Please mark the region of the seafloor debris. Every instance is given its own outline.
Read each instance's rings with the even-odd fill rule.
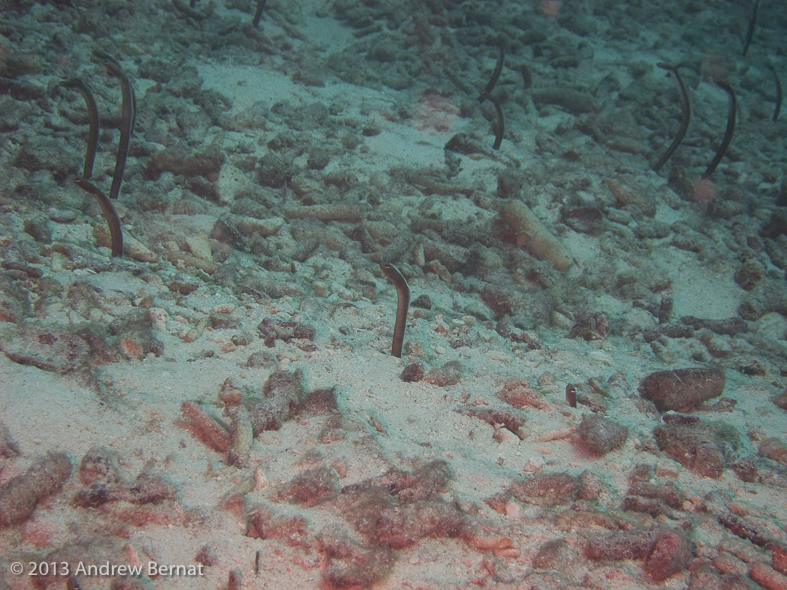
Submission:
[[[422,362],[418,362],[407,364],[400,375],[400,379],[404,382],[411,383],[421,381],[424,376],[424,367]]]
[[[577,430],[578,444],[592,453],[599,456],[604,455],[619,447],[625,442],[628,435],[628,428],[608,418],[598,415],[589,415],[585,414]]]
[[[313,326],[292,321],[283,321],[270,318],[266,318],[257,326],[260,334],[264,341],[266,346],[270,348],[274,347],[276,340],[287,341],[294,338],[313,341],[317,332]]]
[[[334,468],[326,466],[320,466],[307,470],[279,488],[275,496],[277,500],[308,507],[313,506],[327,499],[339,491],[339,478]]]
[[[728,445],[737,446],[737,432],[730,428],[714,427],[704,423],[693,423],[691,424],[664,424],[657,426],[654,430],[654,436],[659,447],[665,454],[688,469],[703,476],[714,478],[720,477],[725,466],[725,452]]]
[[[458,384],[461,379],[463,368],[459,361],[449,361],[440,367],[430,370],[424,375],[423,380],[427,383],[441,387],[445,387]]]
[[[0,487],[0,528],[18,524],[28,519],[32,514],[38,503],[50,496],[60,489],[72,473],[72,465],[66,453],[51,453],[34,463],[25,473],[9,480]]]
[[[581,478],[566,473],[555,472],[543,472],[526,479],[512,483],[508,489],[509,493],[518,500],[527,503],[542,506],[552,507],[572,503],[577,497],[582,486]]]
[[[572,264],[571,256],[558,240],[550,233],[546,227],[522,201],[505,201],[500,210],[500,218],[501,224],[507,232],[511,233],[517,246],[524,248],[537,258],[550,262],[560,271],[566,271]]]
[[[1,421],[0,423],[0,457],[9,458],[16,456],[20,454],[20,449],[18,445],[14,440],[7,428]]]
[[[685,533],[679,529],[668,529],[664,528],[650,531],[627,531],[612,533],[607,536],[589,539],[585,551],[588,558],[594,561],[620,561],[630,559],[644,559],[644,571],[649,579],[656,584],[687,567],[693,556],[691,544]]]
[[[551,408],[551,405],[545,400],[541,394],[529,387],[527,381],[514,379],[506,382],[502,390],[497,393],[497,397],[503,401],[517,408],[521,408],[528,406],[540,410],[546,410]]]
[[[460,408],[455,411],[461,414],[479,419],[494,427],[500,425],[522,439],[526,436],[522,429],[526,421],[525,414],[502,408]]]
[[[212,416],[198,404],[196,402],[186,401],[181,406],[181,410],[184,417],[190,421],[190,426],[194,435],[201,440],[204,444],[217,451],[223,453],[229,449],[230,441],[230,435],[228,429]]]
[[[657,371],[645,377],[640,383],[638,390],[643,398],[651,400],[660,411],[687,408],[722,394],[725,383],[725,375],[721,369],[713,368],[691,368],[665,371]]]
[[[787,447],[779,440],[775,438],[769,438],[761,441],[759,448],[759,455],[775,461],[787,467]]]

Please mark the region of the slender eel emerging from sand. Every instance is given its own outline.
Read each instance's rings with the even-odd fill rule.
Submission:
[[[783,97],[782,86],[780,80],[778,76],[775,68],[771,64],[771,68],[773,73],[776,89],[776,93],[775,108],[774,113],[772,119],[773,123],[777,121],[779,116],[782,104]]]
[[[484,92],[482,94],[482,98],[491,101],[495,109],[497,118],[495,126],[495,140],[493,145],[493,149],[498,150],[501,145],[505,131],[505,124],[504,115],[499,101],[494,97]]]
[[[572,384],[568,383],[566,387],[566,403],[571,407],[575,408],[577,403],[576,396],[576,387]]]
[[[255,13],[253,20],[253,25],[256,29],[260,21],[264,8],[266,4],[267,0],[258,0]]]
[[[410,296],[410,289],[403,275],[392,265],[387,263],[380,266],[390,282],[396,287],[398,299],[397,309],[392,347],[392,355],[400,359],[401,357],[403,342]]]
[[[121,85],[122,97],[122,118],[120,128],[120,136],[116,163],[109,195],[110,199],[117,199],[120,191],[131,139],[135,123],[136,111],[136,104],[134,90],[127,76],[117,61],[108,54],[97,50],[94,54],[103,60],[108,72],[117,77]]]
[[[721,144],[716,154],[703,175],[703,178],[707,178],[712,175],[718,165],[726,153],[729,146],[732,140],[736,123],[736,105],[737,103],[735,93],[729,84],[724,81],[717,81],[716,84],[724,90],[728,95],[728,114],[726,131]]]
[[[91,178],[97,147],[99,131],[99,120],[96,102],[90,89],[82,80],[76,79],[62,81],[59,85],[65,88],[77,90],[81,93],[85,101],[89,119],[89,132],[83,173],[82,177],[86,179]]]
[[[743,56],[746,56],[748,50],[752,40],[756,21],[759,3],[760,0],[755,0],[753,4],[746,35],[744,45],[743,52]]]
[[[499,42],[497,47],[498,53],[496,65],[491,78],[484,89],[481,93],[478,100],[482,103],[484,100],[489,98],[489,94],[494,88],[500,76],[504,64],[505,52],[502,42]]]
[[[122,257],[123,249],[123,243],[122,230],[118,214],[111,200],[101,191],[97,187],[87,180],[82,178],[74,178],[75,184],[96,198],[101,208],[105,218],[109,226],[111,239],[111,249],[113,257]]]
[[[682,116],[680,129],[670,145],[666,151],[656,163],[653,168],[657,173],[677,149],[684,138],[688,128],[691,116],[691,107],[688,94],[685,86],[677,68],[665,63],[657,63],[658,67],[664,69],[673,74],[677,82],[680,95],[682,110]]]

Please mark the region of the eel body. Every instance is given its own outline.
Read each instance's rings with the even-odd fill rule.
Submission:
[[[397,291],[398,300],[392,347],[392,355],[398,358],[402,357],[401,356],[408,309],[409,309],[410,291],[409,287],[405,279],[398,269],[389,263],[381,265],[382,270],[388,279],[395,287]]]

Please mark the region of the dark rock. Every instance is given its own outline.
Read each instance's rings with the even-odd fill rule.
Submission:
[[[650,374],[642,380],[638,388],[641,396],[653,402],[660,411],[673,410],[690,407],[707,400],[721,395],[725,385],[725,376],[723,371],[717,368],[701,369],[689,368],[670,371],[660,371]]]
[[[764,270],[759,262],[752,260],[748,260],[734,273],[734,279],[740,287],[747,291],[751,291],[763,277]]]
[[[277,500],[308,507],[316,505],[339,492],[339,476],[333,468],[326,466],[320,466],[305,471],[278,489],[275,496]]]
[[[628,432],[628,428],[619,424],[613,420],[597,415],[584,415],[581,423],[577,430],[577,434],[582,447],[597,455],[603,455],[621,446],[626,440]]]
[[[378,544],[395,549],[401,549],[409,547],[415,544],[424,537],[457,537],[462,533],[462,529],[465,523],[465,516],[458,508],[445,502],[433,500],[424,500],[391,508],[380,512],[374,536]]]
[[[172,147],[161,150],[152,156],[148,164],[147,174],[150,179],[158,179],[163,172],[170,172],[188,177],[202,176],[208,180],[217,178],[220,170],[225,161],[225,154],[217,146],[208,146],[198,150],[188,151],[181,147]]]
[[[417,382],[422,380],[424,376],[424,369],[423,364],[419,362],[411,363],[406,366],[400,375],[400,379],[405,382]]]
[[[45,244],[50,244],[52,241],[52,230],[49,226],[47,218],[40,215],[36,215],[30,218],[29,218],[24,221],[24,231],[38,242]]]
[[[596,312],[591,314],[587,313],[577,314],[577,321],[568,334],[568,338],[576,338],[580,337],[588,341],[603,339],[606,337],[609,329],[607,314],[603,312]]]
[[[117,336],[116,346],[125,357],[131,360],[140,360],[152,353],[159,357],[163,352],[163,343],[154,336],[152,318],[146,309],[136,309],[126,317],[113,321],[109,327],[110,333]]]
[[[683,531],[679,529],[666,529],[660,531],[653,546],[645,560],[644,570],[652,582],[657,583],[686,568],[692,560],[693,554],[691,544]]]
[[[90,349],[87,343],[77,335],[73,333],[55,329],[47,329],[25,324],[24,329],[18,328],[6,333],[4,338],[0,343],[0,349],[11,361],[24,365],[31,365],[43,370],[63,374],[82,369],[87,367],[90,357]]]
[[[424,377],[424,381],[433,385],[442,387],[454,385],[460,382],[462,371],[462,365],[457,361],[449,361],[441,367],[430,370]]]
[[[540,506],[550,507],[573,503],[579,493],[581,485],[579,478],[566,473],[539,473],[525,480],[512,483],[508,491],[519,501]]]
[[[0,322],[4,322],[19,323],[30,311],[30,304],[25,292],[17,286],[16,282],[11,279],[5,272],[0,272]]]
[[[79,477],[82,483],[89,486],[94,484],[113,485],[119,484],[122,480],[116,451],[105,446],[97,445],[92,447],[85,455],[80,463],[79,472]]]
[[[411,303],[411,307],[423,309],[430,310],[432,306],[431,298],[426,294],[422,294],[415,299]]]
[[[745,320],[753,321],[757,320],[767,313],[772,312],[778,312],[787,318],[787,290],[784,285],[784,281],[766,280],[757,283],[748,296],[738,307],[738,314]]]
[[[267,430],[278,430],[284,421],[290,418],[306,399],[307,395],[301,384],[302,373],[298,370],[294,373],[283,371],[277,371],[270,376],[264,385],[261,399],[257,398],[251,399],[245,403],[250,413],[255,437],[261,432]]]
[[[700,423],[694,424],[669,424],[657,426],[654,430],[654,435],[660,449],[668,456],[692,471],[704,476],[716,479],[720,477],[725,466],[725,462],[721,446],[722,442],[708,425]]]
[[[521,428],[525,423],[526,420],[524,414],[504,409],[484,408],[461,408],[456,410],[460,414],[476,418],[481,420],[494,427],[501,425],[521,439],[525,439],[525,435]]]
[[[19,455],[21,451],[18,445],[10,434],[6,426],[0,421],[0,458],[11,458]]]
[[[268,152],[260,161],[260,167],[258,173],[258,181],[264,186],[275,188],[282,188],[289,182],[292,177],[293,173],[290,163],[285,157],[278,153],[274,152]]]
[[[270,318],[265,318],[257,327],[266,346],[270,348],[274,347],[276,340],[288,341],[294,338],[299,339],[314,340],[316,333],[316,329],[312,326],[308,324],[302,324],[291,321],[283,321]]]
[[[562,570],[566,564],[574,559],[574,554],[572,549],[566,540],[561,538],[546,542],[540,546],[538,552],[533,560],[533,567],[537,569],[541,569]]]

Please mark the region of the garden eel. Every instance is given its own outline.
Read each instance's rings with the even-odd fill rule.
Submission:
[[[478,99],[480,103],[489,98],[489,94],[494,88],[500,76],[503,66],[505,57],[505,53],[502,42],[499,42],[497,47],[498,49],[498,53],[496,65],[491,78],[484,89],[481,93]]]
[[[577,403],[576,398],[576,387],[572,384],[568,383],[566,387],[566,402],[570,407],[575,408]]]
[[[267,0],[258,0],[255,13],[253,20],[253,27],[257,27],[261,18],[263,10],[265,6]]]
[[[96,102],[88,86],[82,80],[76,79],[61,81],[59,85],[65,88],[77,90],[81,93],[85,101],[89,119],[89,132],[83,173],[82,177],[86,179],[90,179],[92,175],[92,171],[96,154],[99,131],[99,120]]]
[[[122,231],[119,216],[111,200],[101,191],[94,185],[86,179],[78,177],[74,179],[75,184],[93,196],[97,199],[110,229],[112,257],[122,257],[123,249],[123,242]]]
[[[403,342],[410,296],[410,289],[403,275],[392,265],[387,263],[380,266],[382,270],[388,279],[395,287],[397,291],[398,300],[392,347],[392,355],[400,359],[401,357]]]
[[[721,145],[716,154],[703,175],[703,178],[707,178],[712,175],[718,165],[725,154],[731,142],[734,133],[736,122],[736,98],[735,93],[729,84],[724,81],[718,80],[714,82],[728,94],[728,113],[726,130]]]
[[[759,0],[755,0],[752,9],[750,16],[749,22],[742,55],[745,57],[751,43],[753,36],[756,20],[758,10]]]
[[[664,69],[673,74],[678,84],[680,94],[682,110],[682,117],[680,129],[672,142],[666,151],[656,163],[653,168],[657,173],[676,150],[684,138],[688,128],[691,116],[691,108],[687,91],[685,86],[678,72],[677,68],[665,63],[657,63],[658,67]]]
[[[117,77],[121,85],[122,95],[122,119],[120,127],[120,136],[116,163],[109,195],[109,199],[117,199],[120,191],[132,133],[135,125],[136,107],[135,94],[128,78],[117,61],[110,55],[102,51],[94,51],[95,55],[104,60],[104,65],[108,68],[109,73]]]
[[[775,68],[772,64],[770,69],[772,70],[776,87],[776,93],[775,108],[774,113],[772,119],[773,123],[777,121],[779,116],[783,98],[782,87]]]
[[[498,150],[502,142],[505,128],[504,116],[499,101],[490,94],[494,88],[500,76],[504,64],[505,52],[502,42],[497,42],[498,54],[496,64],[491,78],[484,89],[480,94],[478,99],[481,104],[485,100],[489,100],[493,105],[495,109],[497,117],[497,122],[495,128],[495,141],[493,145],[493,150]]]
[[[505,124],[503,112],[499,102],[496,98],[485,92],[481,96],[485,99],[489,100],[493,105],[496,111],[497,119],[495,126],[495,140],[493,146],[493,150],[498,150],[502,142],[505,130]]]

